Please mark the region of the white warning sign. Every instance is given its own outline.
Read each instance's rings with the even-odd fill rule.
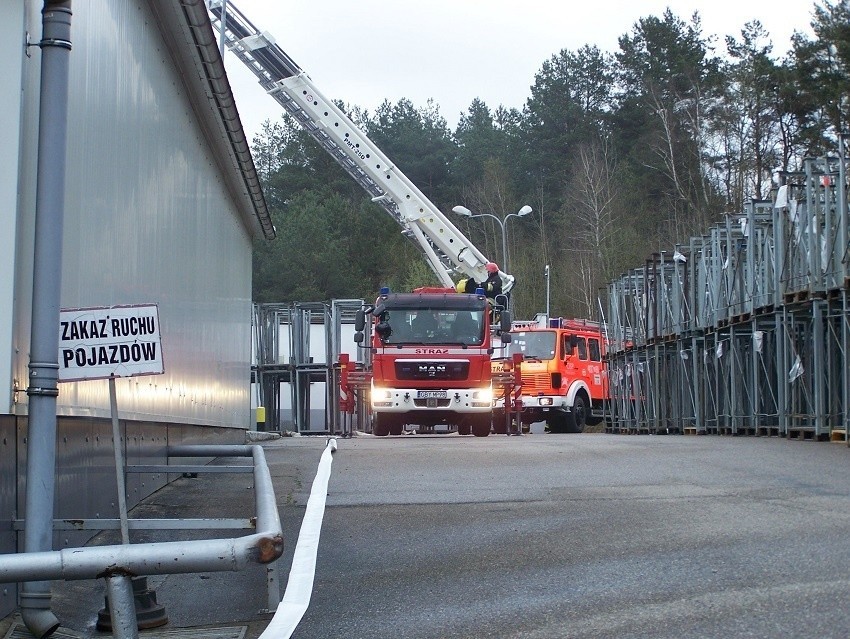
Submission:
[[[164,373],[157,305],[121,306],[60,310],[59,359],[59,381],[73,381],[158,374]]]

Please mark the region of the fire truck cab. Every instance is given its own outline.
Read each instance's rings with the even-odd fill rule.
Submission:
[[[500,333],[499,339],[504,343],[510,342],[508,311],[503,311],[506,326],[499,328],[490,326],[488,300],[480,289],[477,294],[457,294],[454,289],[425,287],[410,293],[393,293],[384,288],[375,304],[358,312],[355,322],[355,342],[368,347],[372,420],[372,433],[378,436],[401,435],[405,426],[414,426],[417,432],[432,432],[437,424],[463,435],[485,436],[490,435],[493,397],[491,362],[493,350],[491,336],[493,331]]]

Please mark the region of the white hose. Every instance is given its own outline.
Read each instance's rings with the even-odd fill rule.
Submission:
[[[307,609],[310,601],[314,578],[317,553],[332,463],[332,454],[337,448],[336,439],[330,439],[322,455],[311,490],[295,549],[285,593],[271,621],[259,639],[288,639],[292,635]]]

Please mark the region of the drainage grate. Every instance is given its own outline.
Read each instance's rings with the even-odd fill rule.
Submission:
[[[30,632],[24,624],[15,622],[11,625],[3,639],[33,639],[34,635]],[[81,639],[85,636],[80,633],[64,628],[59,627],[50,637],[57,639]]]
[[[140,639],[244,639],[247,632],[247,626],[234,626],[230,627],[186,628],[168,630],[156,629],[141,631],[139,635]],[[33,639],[33,636],[23,623],[13,623],[3,639]],[[52,634],[50,639],[86,639],[86,635],[78,632],[60,627]]]
[[[247,631],[247,626],[234,626],[231,627],[186,628],[169,630],[146,630],[139,633],[140,639],[244,639]]]

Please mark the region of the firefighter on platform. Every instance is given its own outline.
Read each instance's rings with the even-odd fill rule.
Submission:
[[[479,286],[479,284],[472,278],[463,278],[457,282],[455,288],[458,293],[474,294]]]
[[[499,275],[499,268],[497,264],[492,262],[488,262],[485,267],[489,276],[481,284],[481,288],[483,288],[486,296],[491,299],[502,294],[502,281]]]

